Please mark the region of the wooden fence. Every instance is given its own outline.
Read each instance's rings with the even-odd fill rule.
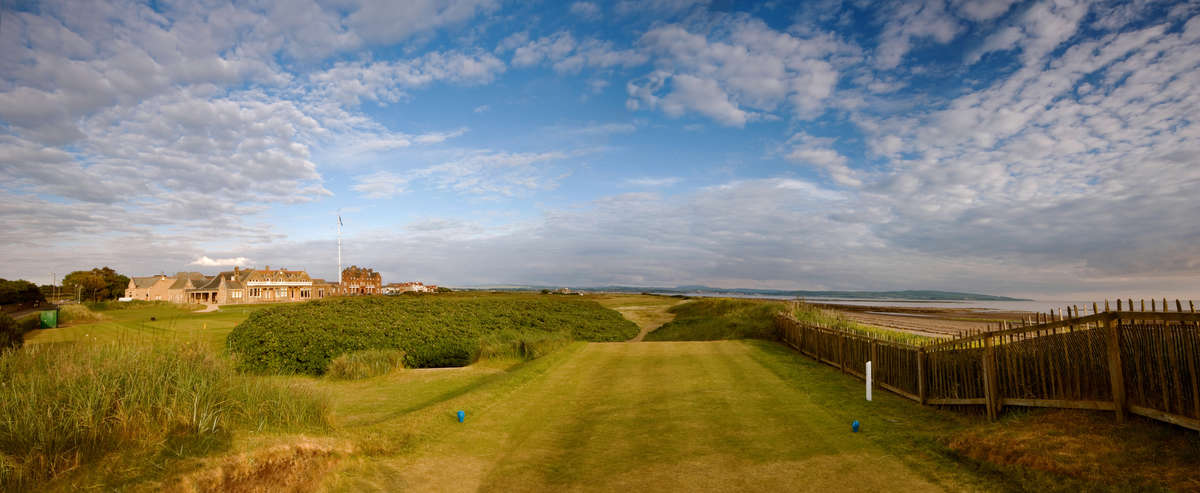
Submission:
[[[808,356],[862,379],[866,361],[871,361],[876,386],[926,405],[963,405],[984,406],[989,419],[995,419],[1005,406],[1072,408],[1114,411],[1119,423],[1130,413],[1200,431],[1200,313],[1111,311],[1049,322],[1007,327],[950,340],[913,344],[802,322],[787,314],[779,314],[775,324],[782,341]]]

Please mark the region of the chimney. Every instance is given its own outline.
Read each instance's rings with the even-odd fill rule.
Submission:
[[[264,269],[265,270],[269,271],[270,269],[269,265],[266,265]]]

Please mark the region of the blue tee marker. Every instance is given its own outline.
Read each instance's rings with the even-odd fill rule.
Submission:
[[[465,411],[461,410],[457,411],[457,418],[460,423],[464,422],[465,418]]]
[[[856,420],[854,421],[853,421],[851,426],[852,430],[852,432],[858,432],[860,427],[860,423]]]

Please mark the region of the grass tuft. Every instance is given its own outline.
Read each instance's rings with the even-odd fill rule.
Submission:
[[[237,374],[229,361],[197,345],[129,344],[113,342],[93,344],[60,344],[34,345],[0,355],[0,489],[22,489],[110,455],[126,455],[139,451],[149,455],[182,451],[205,443],[217,443],[235,429],[302,429],[327,427],[328,406],[323,395],[299,391],[271,381]]]
[[[327,376],[333,379],[350,380],[362,379],[386,374],[396,369],[404,367],[404,351],[392,349],[368,349],[343,354],[331,360],[330,364],[326,372]]]

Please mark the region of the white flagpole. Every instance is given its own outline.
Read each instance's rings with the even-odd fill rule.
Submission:
[[[337,239],[338,253],[338,287],[339,291],[343,289],[342,282],[342,242],[341,238],[342,230],[342,221],[339,212],[338,217],[338,235]]]

